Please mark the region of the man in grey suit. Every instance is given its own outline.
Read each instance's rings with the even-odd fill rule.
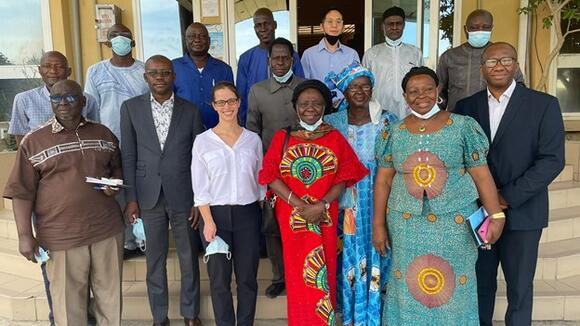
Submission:
[[[197,227],[198,216],[193,204],[193,196],[190,171],[192,146],[195,136],[204,131],[201,115],[195,105],[178,97],[173,94],[173,82],[175,77],[171,61],[164,56],[153,56],[146,61],[144,77],[149,86],[150,92],[125,101],[121,108],[122,159],[125,182],[129,187],[126,192],[127,202],[125,213],[127,220],[132,223],[136,217],[142,217],[147,245],[146,255],[147,269],[146,280],[151,311],[154,319],[154,325],[169,325],[168,315],[168,291],[166,269],[166,262],[168,250],[168,224],[170,222],[176,245],[181,274],[181,312],[186,325],[202,325],[198,317],[200,308],[198,252],[199,252],[192,227]]]
[[[262,140],[264,152],[267,150],[273,136],[279,129],[295,124],[299,120],[291,101],[294,88],[304,80],[292,73],[294,49],[291,42],[283,38],[278,38],[271,42],[269,50],[269,69],[272,73],[270,78],[255,84],[250,90],[248,101],[248,108],[246,128],[259,134]],[[281,240],[279,230],[275,220],[262,220],[262,232],[265,237],[268,256],[272,264],[273,279],[271,284],[265,291],[266,296],[273,298],[281,294],[285,290],[284,271]]]

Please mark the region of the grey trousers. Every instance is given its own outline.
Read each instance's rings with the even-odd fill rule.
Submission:
[[[212,304],[214,312],[216,326],[250,326],[254,324],[258,285],[257,284],[257,273],[259,261],[260,211],[258,203],[253,203],[248,205],[229,205],[211,206],[212,216],[217,227],[217,235],[228,244],[231,255],[231,260],[227,259],[225,254],[213,254],[208,256],[207,269],[210,280]],[[231,289],[232,264],[236,279],[237,291],[237,308],[235,314]],[[200,231],[203,244],[206,248],[208,244],[203,235],[203,222],[201,222]]]
[[[150,308],[155,322],[163,322],[168,316],[168,292],[166,262],[168,253],[168,240],[169,232],[168,227],[170,222],[176,246],[181,274],[180,311],[183,317],[192,319],[198,317],[200,309],[200,282],[198,256],[199,249],[194,239],[194,232],[188,219],[190,212],[178,212],[169,208],[162,192],[155,208],[148,210],[141,210],[140,214],[144,224],[146,239],[146,254],[147,272],[146,281]]]

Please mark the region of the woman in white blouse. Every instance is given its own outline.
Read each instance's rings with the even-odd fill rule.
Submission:
[[[192,178],[195,206],[199,208],[202,216],[201,230],[203,234],[202,239],[206,248],[207,267],[210,280],[212,302],[216,325],[253,325],[257,294],[257,272],[259,257],[260,219],[261,213],[258,201],[263,198],[265,189],[257,183],[258,172],[262,164],[262,144],[258,135],[240,126],[237,119],[240,100],[238,93],[234,85],[228,82],[217,83],[213,89],[213,106],[219,117],[218,124],[195,138],[192,151]],[[237,285],[237,323],[230,289],[232,269],[232,262]],[[222,240],[226,243],[230,254],[220,254],[226,251]]]

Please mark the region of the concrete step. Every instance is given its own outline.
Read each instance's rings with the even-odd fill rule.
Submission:
[[[40,270],[40,266],[27,261],[18,251],[18,244],[17,240],[4,238],[0,238],[0,273],[4,273],[21,276],[38,281],[42,281],[42,276]],[[140,256],[124,261],[123,268],[123,281],[145,281],[146,273],[146,265],[144,256]],[[181,278],[179,267],[179,263],[175,249],[170,249],[167,261],[167,273],[169,281],[179,281]],[[272,276],[271,269],[271,264],[269,259],[260,259],[258,270],[258,280],[270,281]],[[209,280],[206,265],[201,257],[199,258],[200,276],[200,280]]]
[[[569,208],[551,209],[549,217],[549,225],[543,232],[539,243],[545,243],[576,238],[580,237],[580,206],[567,207]]]
[[[6,318],[10,320],[46,320],[48,315],[48,309],[45,292],[41,281],[26,278],[0,272],[0,317]],[[151,320],[146,286],[145,282],[137,281],[135,282],[123,282],[123,320]],[[256,319],[265,320],[277,320],[286,318],[286,299],[285,294],[274,299],[267,298],[264,294],[265,289],[270,283],[266,281],[258,281],[259,290],[257,301]],[[200,282],[201,297],[200,318],[206,320],[214,320],[211,302],[209,281],[205,280]],[[179,312],[179,292],[180,282],[170,281],[168,285],[169,289],[169,319],[181,319]],[[235,282],[232,282],[232,290],[235,305],[236,299],[236,289]]]
[[[552,183],[549,187],[549,199],[550,209],[556,209],[567,208],[576,206],[580,206],[580,181],[565,181],[563,182],[556,182]]]
[[[566,278],[559,280],[538,280],[534,281],[534,305],[532,317],[534,321],[560,320],[569,321],[580,321],[580,275],[574,277]],[[507,307],[506,287],[505,282],[499,280],[494,315],[494,320],[503,320]]]
[[[554,181],[555,182],[560,182],[573,181],[574,179],[574,166],[571,164],[566,164],[563,170]]]
[[[565,142],[565,160],[567,165],[572,165],[573,167],[574,180],[580,181],[580,141],[571,141],[569,140]]]

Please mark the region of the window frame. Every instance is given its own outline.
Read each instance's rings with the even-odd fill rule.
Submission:
[[[571,54],[567,53],[565,54],[559,54],[554,60],[556,61],[551,64],[549,73],[548,88],[548,93],[554,96],[557,96],[557,74],[559,68],[580,68],[580,53]],[[580,112],[562,112],[563,120],[580,120]],[[550,27],[550,37],[551,49],[555,47],[557,42],[557,38],[554,26]]]

